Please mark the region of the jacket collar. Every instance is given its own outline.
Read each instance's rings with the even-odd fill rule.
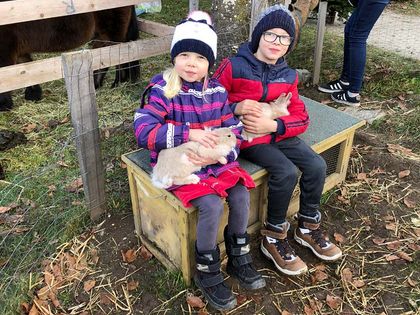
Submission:
[[[242,44],[239,48],[237,55],[239,57],[241,57],[247,60],[247,61],[252,67],[256,68],[264,66],[270,68],[268,69],[278,71],[281,69],[288,67],[287,63],[284,57],[284,56],[278,59],[277,63],[275,65],[269,64],[266,63],[257,59],[251,51],[250,48],[250,42],[247,42]]]

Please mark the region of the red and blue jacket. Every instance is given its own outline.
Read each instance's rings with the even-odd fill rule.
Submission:
[[[290,115],[277,118],[278,127],[276,133],[255,138],[251,142],[243,141],[241,145],[241,150],[257,144],[271,143],[280,141],[283,139],[293,137],[305,132],[309,124],[309,117],[303,102],[299,97],[297,88],[298,82],[298,76],[296,70],[289,67],[283,57],[278,60],[275,65],[267,64],[257,59],[252,53],[249,48],[249,43],[245,43],[240,47],[236,56],[230,58],[224,59],[214,75],[226,89],[228,93],[228,98],[231,105],[232,111],[234,111],[238,102],[248,99],[263,102],[270,102],[276,99],[283,93],[291,92],[292,96],[288,110]]]
[[[178,146],[189,141],[189,129],[196,129],[230,127],[237,138],[237,145],[227,157],[228,163],[224,165],[219,163],[207,166],[195,173],[202,179],[206,178],[211,175],[217,176],[229,169],[240,166],[237,159],[242,138],[240,134],[243,127],[242,123],[236,118],[228,104],[226,89],[215,79],[210,79],[207,88],[204,92],[205,97],[203,97],[203,85],[200,81],[191,83],[184,81],[180,92],[175,97],[168,99],[164,94],[163,88],[167,85],[161,73],[152,79],[143,96],[141,107],[137,109],[134,118],[134,132],[139,146],[150,150],[151,163],[152,167],[156,164],[160,150]]]

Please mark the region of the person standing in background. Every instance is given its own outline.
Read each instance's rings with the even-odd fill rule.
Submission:
[[[350,3],[356,6],[346,24],[344,32],[344,47],[343,68],[339,79],[330,82],[326,84],[319,85],[318,90],[325,93],[330,93],[332,100],[338,103],[356,107],[360,105],[360,93],[364,76],[366,61],[366,45],[368,37],[373,27],[386,6],[390,0],[351,0]]]

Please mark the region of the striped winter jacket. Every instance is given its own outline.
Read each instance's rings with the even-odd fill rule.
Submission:
[[[167,84],[161,73],[154,77],[145,91],[149,99],[136,111],[134,118],[134,130],[138,145],[151,151],[151,166],[155,165],[158,158],[158,152],[163,149],[175,147],[189,140],[189,129],[195,129],[230,127],[237,137],[237,145],[227,157],[228,163],[224,165],[218,163],[204,167],[196,173],[202,180],[210,175],[217,176],[228,169],[240,166],[236,159],[239,153],[239,147],[242,140],[240,134],[242,130],[242,124],[233,114],[227,102],[227,93],[224,87],[215,79],[210,79],[204,97],[202,92],[203,84],[199,82],[191,83],[184,81],[180,93],[171,99],[167,99],[164,95],[163,87]]]
[[[249,48],[249,43],[245,43],[240,47],[237,55],[231,58],[224,59],[214,75],[226,89],[228,93],[228,96],[233,112],[238,102],[249,99],[261,102],[271,102],[284,93],[292,92],[291,102],[288,108],[290,115],[277,118],[278,126],[277,132],[272,134],[253,139],[252,142],[243,141],[241,147],[243,149],[258,144],[264,143],[277,142],[283,139],[296,136],[306,131],[309,124],[309,117],[303,102],[299,97],[297,88],[298,78],[296,70],[289,68],[284,58],[280,58],[275,65],[267,64],[258,60],[252,53]]]

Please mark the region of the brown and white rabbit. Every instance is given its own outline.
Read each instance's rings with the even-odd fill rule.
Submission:
[[[289,115],[289,110],[288,112],[287,108],[290,103],[291,96],[293,95],[289,92],[288,94],[282,93],[276,100],[269,103],[261,103],[262,107],[262,116],[267,118],[274,119],[283,116]],[[263,136],[267,134],[256,134],[249,132],[247,132],[244,128],[241,134],[244,140],[251,142],[254,138]]]
[[[230,128],[220,128],[212,130],[219,135],[218,142],[214,148],[207,148],[198,142],[192,141],[187,142],[174,148],[164,149],[159,152],[158,161],[153,169],[152,180],[153,185],[159,188],[168,188],[174,185],[196,184],[200,181],[199,177],[193,173],[200,170],[202,166],[198,166],[190,162],[187,155],[188,152],[192,152],[204,158],[212,158],[222,164],[226,164],[227,160],[226,157],[236,145],[236,137]]]

